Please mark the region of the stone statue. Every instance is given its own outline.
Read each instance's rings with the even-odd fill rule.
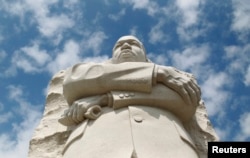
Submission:
[[[207,117],[204,104],[201,99],[201,92],[193,75],[176,69],[172,67],[157,65],[151,62],[147,59],[145,50],[143,45],[135,36],[122,36],[116,43],[113,49],[112,59],[103,63],[79,63],[61,73],[63,77],[56,83],[62,87],[60,94],[63,94],[64,102],[61,102],[65,110],[58,121],[67,128],[59,126],[60,136],[57,135],[54,142],[62,141],[58,145],[63,158],[79,157],[96,158],[159,158],[167,157],[184,158],[206,157],[207,151],[207,141],[216,141],[218,139]],[[33,138],[33,142],[31,141],[30,153],[32,153],[32,144],[37,140]],[[47,103],[51,100],[47,98]],[[69,105],[67,109],[65,103]],[[52,109],[49,113],[54,113]],[[63,110],[53,110],[58,112]]]

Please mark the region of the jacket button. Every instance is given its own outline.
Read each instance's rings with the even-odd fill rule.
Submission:
[[[124,98],[124,95],[123,94],[119,94],[120,99],[121,98]]]
[[[135,122],[140,123],[144,120],[143,119],[141,116],[135,116],[133,117]]]

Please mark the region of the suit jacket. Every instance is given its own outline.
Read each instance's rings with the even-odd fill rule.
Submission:
[[[186,121],[192,117],[195,111],[195,107],[188,106],[184,103],[179,95],[172,90],[160,84],[153,86],[152,76],[154,73],[154,65],[145,65],[138,68],[141,63],[134,67],[124,63],[121,67],[125,66],[130,68],[130,71],[124,70],[131,73],[124,74],[120,78],[118,74],[112,82],[108,82],[109,87],[107,91],[111,93],[113,100],[113,108],[107,107],[103,108],[103,113],[97,120],[86,120],[73,131],[67,141],[64,152],[64,157],[66,158],[71,157],[106,158],[154,158],[152,157],[160,158],[169,157],[182,158],[183,156],[193,158],[197,157],[194,143],[184,128],[181,122]],[[78,75],[78,77],[71,77],[66,80],[64,86],[67,90],[73,82],[78,82],[83,81],[84,78],[93,78],[91,85],[96,86],[94,80],[101,77],[85,70],[85,76]],[[119,82],[124,85],[124,82],[120,82],[120,79],[124,81],[124,78],[132,80],[129,82],[125,82],[127,86],[124,89],[120,90],[118,84],[117,90],[112,88],[112,84],[117,85],[113,82]],[[142,78],[145,83],[137,87],[135,86]],[[141,69],[146,71],[142,75],[137,74]],[[132,91],[127,91],[127,88],[133,86]],[[111,78],[107,74],[103,77]],[[183,112],[178,113],[178,109]],[[75,84],[73,87],[78,88]],[[75,98],[71,96],[67,98]],[[112,71],[114,75],[116,72]],[[102,85],[105,83],[98,83]]]
[[[195,145],[177,117],[169,112],[164,110],[147,106],[140,106],[133,105],[116,110],[115,111],[107,107],[103,109],[103,114],[96,120],[89,120],[84,122],[75,129],[71,134],[66,144],[63,157],[66,158],[76,157],[101,158],[131,158],[133,154],[140,158],[161,158],[170,157],[181,158],[185,155],[186,158],[193,158],[197,157]]]

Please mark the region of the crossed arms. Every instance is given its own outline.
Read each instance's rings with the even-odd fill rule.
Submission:
[[[127,63],[115,64],[78,64],[69,70],[65,77],[63,88],[64,95],[69,105],[71,106],[65,115],[66,117],[76,123],[81,123],[84,119],[83,115],[87,110],[87,108],[93,105],[105,106],[109,106],[116,109],[132,105],[137,105],[152,106],[165,109],[170,111],[179,117],[183,121],[189,120],[193,115],[200,99],[200,90],[195,81],[194,78],[190,77],[183,73],[171,67],[161,66],[152,63],[136,62],[125,62]],[[119,98],[119,93],[126,92],[133,93],[133,97]]]

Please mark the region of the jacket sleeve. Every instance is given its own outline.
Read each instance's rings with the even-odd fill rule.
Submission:
[[[154,74],[155,64],[151,63],[137,62],[127,62],[119,64],[98,64],[94,63],[84,64],[78,64],[67,70],[64,81],[63,86],[63,93],[70,106],[75,100],[85,97],[93,95],[97,95],[107,93],[113,90],[124,90],[144,92],[150,92],[152,88],[152,85],[156,83]]]
[[[191,106],[186,104],[183,100],[180,95],[171,89],[161,84],[158,84],[153,87],[151,92],[149,93],[134,92],[120,91],[111,91],[112,98],[113,100],[112,105],[114,109],[116,109],[132,105],[138,105],[155,107],[164,109],[165,110],[169,111],[176,115],[182,122],[186,122],[190,120],[193,116],[196,110],[196,106]]]

